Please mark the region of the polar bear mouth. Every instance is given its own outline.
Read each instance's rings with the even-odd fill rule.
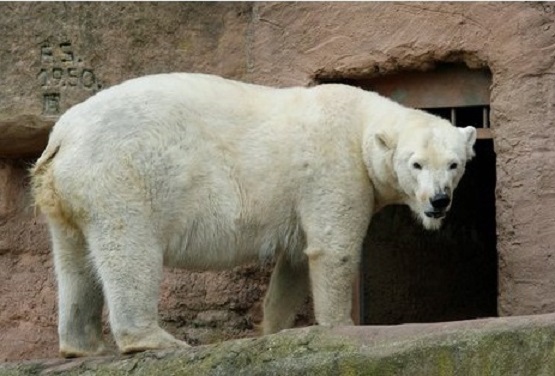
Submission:
[[[432,218],[437,219],[442,218],[446,216],[446,211],[442,210],[434,210],[430,211],[426,211],[424,214],[429,218]]]

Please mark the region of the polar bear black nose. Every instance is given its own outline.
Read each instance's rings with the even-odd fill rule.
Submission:
[[[434,196],[430,199],[431,206],[435,209],[444,209],[449,205],[451,201],[449,196],[447,194],[443,193],[439,193]]]

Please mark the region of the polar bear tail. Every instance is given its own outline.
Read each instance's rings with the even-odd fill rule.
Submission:
[[[56,189],[52,165],[53,160],[60,148],[59,144],[53,145],[49,143],[47,147],[30,171],[31,177],[31,189],[35,205],[45,214],[50,218],[63,220],[66,217],[62,208],[61,201]]]

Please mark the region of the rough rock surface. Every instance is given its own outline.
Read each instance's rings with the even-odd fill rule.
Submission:
[[[12,158],[0,160],[0,361],[55,356],[57,349],[55,291],[47,234],[43,218],[34,214],[26,194],[26,169],[32,160],[20,159],[40,154],[51,122],[70,106],[83,100],[97,91],[131,77],[160,72],[191,71],[220,74],[227,77],[276,86],[305,85],[333,79],[371,77],[404,70],[430,69],[438,62],[460,62],[472,67],[488,67],[492,72],[491,103],[491,123],[497,157],[497,247],[499,254],[499,315],[535,314],[555,311],[555,169],[551,166],[555,156],[555,5],[546,2],[520,3],[277,3],[0,3],[0,132],[0,156]],[[223,273],[194,273],[168,271],[160,307],[163,324],[177,335],[198,344],[214,342],[221,338],[254,335],[253,323],[260,317],[259,307],[269,270],[249,267]],[[310,316],[306,313],[301,318],[306,324]]]
[[[47,375],[200,375],[334,375],[409,375],[413,376],[478,375],[498,376],[513,375],[549,376],[555,374],[555,315],[539,315],[534,317],[518,317],[435,324],[416,324],[391,327],[340,327],[332,329],[317,327],[289,330],[275,335],[249,339],[236,340],[178,351],[150,352],[122,357],[108,357],[72,360],[47,360],[0,366],[0,376]]]

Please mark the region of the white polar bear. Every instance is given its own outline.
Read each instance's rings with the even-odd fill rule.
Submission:
[[[159,328],[157,306],[163,265],[199,270],[227,268],[250,261],[275,257],[277,261],[264,303],[263,333],[273,333],[292,326],[296,312],[310,291],[313,297],[315,316],[319,325],[351,325],[351,291],[364,239],[372,214],[389,204],[407,204],[427,229],[438,229],[450,205],[451,196],[464,171],[466,162],[472,157],[476,133],[474,127],[454,128],[449,122],[418,110],[408,109],[374,93],[343,85],[277,89],[232,81],[210,75],[177,73],[140,77],[103,91],[66,112],[55,125],[46,149],[32,170],[35,200],[46,215],[51,232],[59,293],[59,330],[61,355],[69,357],[102,353],[101,314],[105,297],[109,310],[111,329],[122,353],[188,345]]]

